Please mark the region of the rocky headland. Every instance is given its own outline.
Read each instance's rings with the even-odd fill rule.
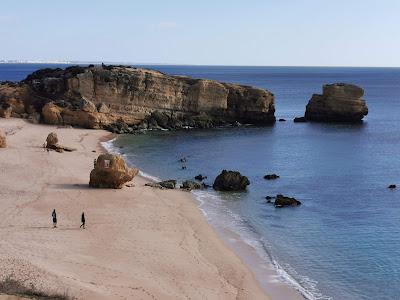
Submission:
[[[354,123],[361,122],[364,117],[368,114],[368,108],[364,99],[361,98],[364,96],[364,91],[362,88],[355,85],[342,83],[337,83],[333,84],[328,84],[323,86],[323,94],[314,94],[307,104],[304,117],[304,121],[329,122],[343,122]],[[297,120],[299,123],[299,118]]]
[[[69,125],[86,128],[104,128],[119,133],[125,133],[140,129],[150,129],[205,128],[242,123],[267,125],[275,122],[274,95],[269,91],[252,87],[219,82],[205,79],[193,79],[188,77],[167,75],[157,71],[124,66],[91,66],[85,67],[75,66],[64,69],[42,69],[32,73],[24,80],[18,83],[4,82],[0,85],[0,116],[29,118],[36,122],[58,125]]]

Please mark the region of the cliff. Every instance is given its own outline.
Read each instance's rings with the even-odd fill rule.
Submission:
[[[66,124],[89,128],[115,128],[116,123],[119,127],[133,126],[135,128],[161,127],[165,128],[198,127],[210,127],[229,124],[234,122],[260,124],[270,124],[275,122],[274,95],[268,91],[252,87],[218,82],[210,80],[168,75],[152,70],[120,66],[92,66],[85,67],[76,66],[63,69],[42,69],[31,74],[19,84],[3,83],[0,87],[0,107],[6,114],[25,117],[38,113],[41,121],[51,124]]]

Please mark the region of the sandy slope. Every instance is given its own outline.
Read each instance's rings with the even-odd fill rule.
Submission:
[[[19,119],[0,119],[0,126],[7,131],[9,148],[0,150],[0,279],[10,275],[27,283],[34,283],[37,288],[67,293],[81,299],[263,299],[267,298],[250,272],[233,252],[225,246],[206,222],[189,193],[174,191],[157,190],[144,186],[144,178],[134,178],[135,187],[113,190],[89,189],[87,185],[94,159],[101,150],[98,143],[99,139],[105,136],[107,132],[76,129],[63,129],[42,125],[31,125]],[[56,131],[62,144],[77,148],[77,152],[67,153],[45,152],[41,147],[49,131]],[[55,229],[51,228],[51,212],[53,208],[57,209],[59,226]],[[79,230],[81,211],[86,211],[87,230]]]

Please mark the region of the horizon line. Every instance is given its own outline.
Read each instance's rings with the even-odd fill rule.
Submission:
[[[214,64],[174,63],[162,63],[140,62],[113,61],[101,61],[79,60],[37,60],[33,60],[25,59],[27,60],[10,59],[6,60],[0,60],[0,64],[55,64],[53,65],[61,64],[66,65],[77,64],[81,65],[86,64],[118,64],[122,65],[155,66],[179,66],[220,67],[294,67],[305,68],[309,67],[322,68],[400,68],[400,66],[387,66],[347,65],[255,65],[239,64],[235,65],[221,64]]]

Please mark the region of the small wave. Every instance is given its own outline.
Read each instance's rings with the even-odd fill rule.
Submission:
[[[120,154],[117,147],[115,147],[114,142],[115,142],[117,138],[116,137],[110,140],[105,142],[101,142],[102,147],[107,151],[107,152],[116,154]]]
[[[155,176],[153,176],[149,174],[142,171],[139,171],[139,175],[144,178],[148,179],[154,182],[156,182],[163,181],[161,179]]]
[[[232,211],[223,204],[223,199],[214,193],[206,191],[193,191],[193,194],[199,203],[199,207],[207,219],[213,226],[224,227],[234,232],[239,235],[241,241],[253,248],[261,259],[268,264],[272,264],[277,274],[277,280],[286,284],[287,284],[296,290],[307,300],[328,300],[333,299],[320,293],[316,286],[318,283],[305,276],[302,276],[295,271],[290,265],[286,264],[283,268],[272,255],[267,242],[260,236],[258,234],[256,230],[238,214]],[[301,281],[299,282],[290,274],[294,274]],[[228,218],[221,218],[221,216],[227,216]]]

